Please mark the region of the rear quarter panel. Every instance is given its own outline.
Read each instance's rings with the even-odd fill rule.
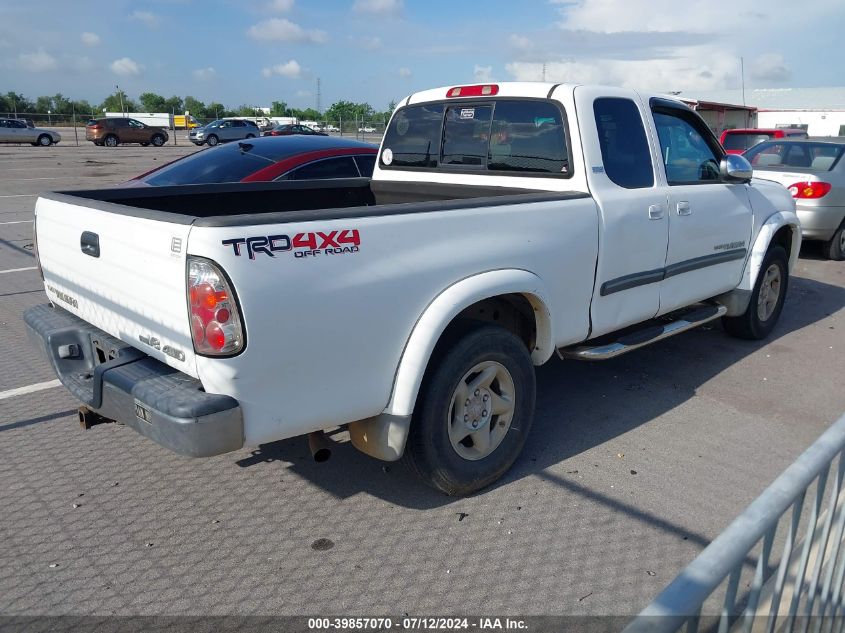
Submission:
[[[597,250],[597,209],[591,198],[301,223],[233,227],[193,227],[188,252],[215,260],[229,274],[238,296],[246,329],[247,346],[239,356],[226,359],[197,358],[197,368],[206,390],[233,395],[244,410],[246,444],[254,445],[380,414],[388,404],[400,358],[415,324],[434,299],[456,282],[489,270],[524,269],[541,277],[549,291],[554,336],[558,345],[585,339],[589,328],[589,308]],[[297,248],[270,256],[257,252],[252,260],[244,248],[237,257],[232,246],[221,245],[223,240],[284,234],[293,241],[295,234],[358,230],[361,242],[357,252],[296,256]]]

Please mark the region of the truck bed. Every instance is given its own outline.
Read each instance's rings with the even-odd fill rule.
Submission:
[[[584,192],[553,192],[503,187],[382,181],[374,182],[367,178],[307,181],[286,181],[263,183],[236,183],[170,186],[142,188],[136,187],[69,191],[46,194],[42,197],[118,214],[199,226],[223,226],[269,224],[290,221],[303,221],[440,211],[471,206],[492,206],[525,202],[559,200],[589,197]]]

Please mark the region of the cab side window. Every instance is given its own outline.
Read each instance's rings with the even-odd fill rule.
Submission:
[[[654,110],[653,115],[659,139],[662,157],[669,185],[703,183],[713,183],[721,181],[719,166],[721,155],[709,141],[710,135],[698,125],[694,125],[690,117],[685,117],[681,111],[675,112],[667,108]]]
[[[604,168],[608,178],[616,184],[628,189],[653,187],[654,182],[653,167],[648,143],[639,109],[632,100],[624,98],[597,98],[593,106]]]

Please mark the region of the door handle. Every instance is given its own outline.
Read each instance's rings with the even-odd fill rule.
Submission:
[[[649,220],[655,220],[662,219],[664,215],[664,211],[662,205],[654,204],[649,206],[648,210]]]
[[[80,240],[80,245],[82,253],[97,258],[100,256],[99,238],[96,233],[86,231],[82,233]]]
[[[691,210],[690,203],[687,201],[681,201],[677,203],[677,214],[680,216],[684,216],[691,215],[692,211]]]

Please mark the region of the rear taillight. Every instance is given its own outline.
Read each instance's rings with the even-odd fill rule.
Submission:
[[[230,356],[238,353],[244,348],[244,335],[236,297],[232,287],[223,273],[214,263],[203,258],[189,256],[187,267],[187,290],[190,313],[192,337],[196,353],[209,356]]]
[[[790,194],[797,199],[816,199],[825,196],[831,189],[831,184],[819,181],[806,181],[796,183],[788,187]]]
[[[99,130],[103,129],[103,126],[99,125],[89,125],[88,128],[92,130]]]

